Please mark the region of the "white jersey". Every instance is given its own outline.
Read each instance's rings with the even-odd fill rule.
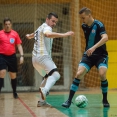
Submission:
[[[51,57],[51,53],[53,40],[54,39],[45,37],[44,33],[45,34],[47,32],[52,32],[52,28],[45,23],[43,23],[35,32],[35,36],[34,37],[35,41],[33,50],[32,54],[35,56],[37,56],[50,55]]]

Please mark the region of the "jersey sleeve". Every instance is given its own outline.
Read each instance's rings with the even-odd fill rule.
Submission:
[[[22,42],[20,38],[18,33],[16,31],[16,45],[19,44],[23,43]]]
[[[43,29],[43,33],[45,34],[49,32],[52,32],[52,28],[48,26]]]
[[[100,27],[99,25],[99,31],[100,35],[105,34],[106,34],[106,32],[105,27],[102,23]]]

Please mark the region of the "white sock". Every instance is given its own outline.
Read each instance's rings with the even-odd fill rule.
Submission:
[[[44,87],[46,82],[46,79],[44,79],[41,83],[40,87]]]
[[[41,98],[41,93],[39,93],[39,101],[41,102],[43,102],[46,101]]]
[[[41,94],[40,92],[39,95],[39,101],[43,102],[46,101],[42,99]],[[41,83],[40,87],[41,86],[42,88],[45,84],[45,78]]]
[[[53,76],[49,76],[46,82],[46,84],[44,88],[48,91],[50,90],[53,85],[54,85],[56,81],[54,77]]]
[[[45,88],[48,92],[51,88],[56,82],[60,77],[60,74],[58,72],[54,72],[51,76],[49,76],[46,82],[45,87]]]

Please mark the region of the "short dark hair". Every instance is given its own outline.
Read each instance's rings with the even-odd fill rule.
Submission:
[[[12,23],[11,19],[9,17],[5,17],[3,21],[4,25],[6,21],[10,21]]]
[[[51,19],[52,15],[53,16],[57,18],[58,18],[58,15],[56,13],[52,12],[48,14],[47,17],[49,19]]]
[[[80,8],[79,14],[80,14],[84,13],[88,15],[89,14],[91,14],[91,10],[89,8],[85,7],[84,6],[81,10]]]

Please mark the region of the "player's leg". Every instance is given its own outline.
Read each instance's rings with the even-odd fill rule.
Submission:
[[[39,60],[41,60],[37,57],[33,57],[32,60],[33,65],[34,67],[39,73],[43,78],[43,82],[42,80],[40,87],[44,87],[46,83],[46,81],[48,77],[48,76],[45,71],[42,65],[41,65]],[[39,100],[37,104],[37,107],[45,106],[48,107],[49,106],[50,108],[50,104],[48,103],[43,99],[42,98],[40,91],[39,94]],[[46,95],[50,94],[49,93],[48,91]]]
[[[40,87],[45,87],[46,82],[48,77],[47,73],[43,78],[43,82],[42,80]],[[47,92],[46,96],[49,95],[49,92]]]
[[[93,65],[91,63],[91,59],[90,61],[89,57],[86,56],[88,55],[83,55],[82,59],[79,65],[78,70],[72,84],[71,85],[69,95],[68,100],[61,105],[64,107],[69,108],[70,104],[71,106],[72,99],[75,93],[78,89],[79,87],[80,81],[84,76],[90,69]]]
[[[42,81],[40,86],[44,87],[46,82],[45,76],[48,76],[46,74],[46,73],[42,67],[39,63],[37,59],[39,59],[37,57],[33,57],[32,60],[33,67],[34,67],[43,78],[43,81]],[[44,101],[46,101],[42,99],[41,94],[40,92],[39,94],[39,100],[37,106],[42,106]],[[47,78],[48,77],[46,77],[46,78]]]
[[[104,107],[110,107],[110,106],[107,99],[108,89],[108,80],[106,78],[106,68],[101,67],[99,70],[99,74],[101,79],[101,86],[103,97],[103,98],[102,102]]]
[[[48,77],[47,73],[43,78],[43,79],[40,85],[39,89],[40,91],[40,87],[45,87],[46,82]],[[42,93],[39,93],[39,99],[38,103],[45,102],[44,98],[43,100],[41,94]],[[48,93],[47,91],[46,96],[49,95],[49,91]],[[45,103],[44,104],[45,106]]]
[[[18,95],[16,90],[17,84],[17,82],[16,73],[12,72],[9,72],[9,73],[11,80],[11,84],[13,91],[13,96],[16,100],[18,97]]]
[[[46,83],[48,77],[47,73],[43,78],[42,82],[41,83],[40,87],[44,87]]]
[[[71,85],[69,95],[68,100],[61,105],[64,107],[69,108],[70,104],[71,105],[73,97],[74,96],[76,91],[77,91],[79,87],[80,81],[84,76],[87,72],[86,68],[83,66],[79,66],[78,70],[72,84]]]
[[[44,87],[46,83],[48,76],[45,71],[43,67],[39,65],[37,64],[39,63],[33,63],[34,68],[36,69],[43,78],[42,83],[41,81],[40,87]]]
[[[0,93],[3,86],[4,80],[4,78],[6,74],[6,70],[7,66],[5,57],[4,56],[0,54]]]
[[[52,69],[48,74],[48,77],[45,85],[45,89],[49,92],[49,91],[54,84],[55,84],[58,79],[59,81],[60,75],[57,70],[57,68]]]
[[[8,57],[7,56],[7,61],[8,69],[11,80],[11,84],[13,91],[13,96],[16,100],[18,97],[18,95],[16,91],[17,83],[16,73],[17,71],[17,61],[16,54],[14,54],[12,55]]]
[[[47,95],[47,91],[48,93],[52,87],[56,82],[58,79],[59,81],[60,75],[57,70],[57,68],[55,68],[53,69],[49,72],[49,74],[44,88],[42,87],[40,87],[40,91],[42,96],[42,100],[43,98],[45,100]]]
[[[0,70],[0,93],[2,88],[3,87],[4,79],[6,72],[6,70],[4,69],[2,70]]]
[[[39,93],[39,100],[37,104],[37,107],[46,106],[46,107],[50,107],[52,106],[43,99],[42,100],[42,96],[40,92]],[[44,87],[46,83],[47,79],[47,75],[46,74],[43,78],[43,82],[42,80],[40,87]],[[47,91],[46,96],[49,95],[49,91],[48,93]],[[40,88],[39,87],[39,89],[40,89]]]
[[[37,104],[37,107],[46,106],[46,107],[50,107],[52,106],[48,103],[43,99],[42,100],[42,95],[40,91],[40,88],[39,89],[39,100]],[[44,77],[42,82],[41,83],[40,87],[44,88],[43,87],[45,86],[47,79],[47,77]],[[49,95],[49,91],[48,93],[47,91],[46,96]]]
[[[103,56],[105,57],[100,57],[100,59],[97,64],[98,66],[99,74],[101,81],[101,86],[103,98],[102,102],[104,107],[110,107],[110,106],[107,99],[108,89],[108,80],[106,79],[106,75],[108,64],[108,58],[107,60],[108,57]]]
[[[46,83],[44,88],[40,87],[40,91],[42,95],[42,99],[45,99],[46,97],[46,93],[49,92],[49,91],[51,88],[56,82],[60,77],[60,75],[57,70],[57,68],[55,64],[49,56],[47,56],[43,58],[43,62],[39,63],[44,69],[46,72],[48,76]]]
[[[59,72],[54,72],[58,70],[57,69],[53,69],[50,73],[49,75],[45,75],[49,77],[44,77],[44,79],[41,84],[39,89],[40,91],[40,101],[38,101],[38,108],[41,104],[42,105],[43,102],[43,105],[47,105],[51,106],[46,102],[45,101],[46,96],[49,94],[49,91],[51,88],[59,78],[61,76],[57,73]],[[58,79],[56,79],[57,76]]]

